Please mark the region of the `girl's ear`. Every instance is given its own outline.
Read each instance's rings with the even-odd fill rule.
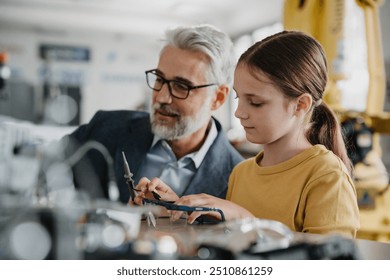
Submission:
[[[310,109],[312,105],[312,97],[310,94],[306,93],[304,93],[297,98],[296,103],[295,113],[298,114],[306,114]]]

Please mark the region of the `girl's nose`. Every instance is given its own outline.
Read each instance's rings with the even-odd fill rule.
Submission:
[[[238,105],[236,110],[234,114],[236,118],[241,119],[246,119],[248,118],[248,114],[243,111],[241,107],[239,106],[241,105]]]

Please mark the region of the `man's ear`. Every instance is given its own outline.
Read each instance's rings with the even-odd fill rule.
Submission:
[[[297,98],[296,103],[295,113],[298,114],[302,113],[305,114],[309,111],[312,105],[312,97],[310,94],[306,93],[304,93]]]
[[[211,109],[213,110],[217,110],[219,107],[223,105],[227,98],[228,97],[229,87],[225,85],[220,85],[222,86],[219,86],[215,94],[215,97],[212,103]]]

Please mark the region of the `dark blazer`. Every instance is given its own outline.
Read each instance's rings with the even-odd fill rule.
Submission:
[[[153,137],[148,113],[136,111],[98,111],[89,123],[79,127],[69,136],[73,144],[68,146],[67,150],[68,154],[74,152],[77,147],[91,140],[99,142],[107,148],[113,160],[115,176],[120,192],[120,201],[127,203],[129,199],[128,187],[124,177],[122,151],[124,151],[132,173],[137,174],[141,163],[152,145]],[[219,122],[214,118],[218,132],[217,137],[207,153],[192,180],[183,194],[207,193],[220,198],[226,197],[228,178],[234,166],[244,159],[228,141]],[[107,162],[99,151],[92,149],[87,153],[88,157],[76,164],[74,170],[76,186],[86,189],[93,197],[108,197],[107,184],[109,174],[107,168]],[[92,180],[91,172],[97,174]]]

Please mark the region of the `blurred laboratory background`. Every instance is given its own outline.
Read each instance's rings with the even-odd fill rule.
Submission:
[[[356,182],[362,225],[358,238],[390,242],[390,196],[389,183],[390,157],[390,32],[390,1],[362,0],[306,0],[141,0],[0,0],[0,193],[38,193],[29,190],[39,187],[42,168],[42,150],[38,147],[47,146],[73,130],[77,125],[88,122],[97,110],[113,110],[117,109],[148,110],[151,94],[146,84],[144,71],[156,67],[164,31],[169,27],[206,23],[213,24],[230,35],[234,43],[237,57],[254,42],[283,29],[299,29],[310,33],[322,43],[327,52],[330,80],[325,99],[339,115],[346,135],[355,148],[349,152],[356,169]],[[215,115],[221,122],[231,141],[245,157],[255,155],[260,147],[247,143],[238,121],[233,115],[237,103],[231,95],[229,100]],[[0,200],[1,208],[13,202]]]

